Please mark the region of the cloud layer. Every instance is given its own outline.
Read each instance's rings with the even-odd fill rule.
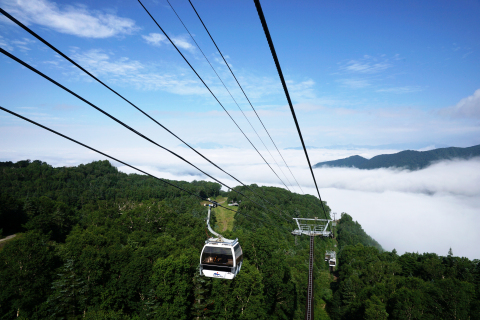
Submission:
[[[105,38],[123,34],[131,34],[139,29],[131,19],[119,17],[113,14],[89,10],[84,6],[72,6],[70,5],[59,7],[56,3],[45,0],[1,0],[2,4],[7,12],[18,18],[22,22],[28,24],[36,24],[50,28],[62,33],[88,38]]]
[[[322,197],[336,213],[347,212],[362,224],[365,230],[388,250],[396,249],[401,254],[405,252],[434,252],[438,254],[445,255],[451,246],[455,255],[466,256],[471,259],[480,258],[475,244],[480,242],[480,234],[477,229],[480,224],[480,158],[468,160],[452,160],[437,163],[423,170],[413,171],[393,169],[362,170],[346,168],[323,168],[314,170]],[[162,151],[150,147],[118,148],[107,144],[103,149],[109,153],[158,177],[190,181],[206,179],[194,169]],[[200,151],[224,169],[247,184],[271,185],[281,187],[281,183],[262,161],[254,151],[229,148],[223,149],[201,149]],[[102,158],[91,152],[78,148],[67,150],[57,144],[55,148],[30,148],[22,153],[13,148],[4,147],[2,151],[2,160],[41,159],[56,166],[75,165]],[[315,194],[313,182],[301,150],[282,150],[283,155],[305,192]],[[178,147],[173,150],[191,161],[230,186],[236,186],[236,182],[207,163],[188,149]],[[358,150],[329,150],[316,149],[308,151],[314,162],[339,158],[358,153]],[[397,150],[363,150],[360,154],[366,157]],[[120,165],[119,170],[130,173],[135,171]],[[298,187],[292,186],[291,189],[300,193]],[[273,166],[282,178],[282,174],[277,167]],[[282,166],[283,172],[288,173],[288,169]],[[293,183],[293,177],[287,177]]]

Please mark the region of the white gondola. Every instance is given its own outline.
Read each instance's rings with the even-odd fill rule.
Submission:
[[[219,238],[211,238],[206,240],[200,258],[200,273],[207,277],[230,279],[234,279],[236,275],[240,272],[243,260],[243,251],[237,239],[233,240],[227,239],[212,230],[209,223],[211,208],[215,205],[209,205],[208,211],[207,226],[210,232]]]
[[[325,257],[325,261],[328,261],[328,266],[334,270],[334,269],[336,266],[336,252],[334,251],[326,251]]]

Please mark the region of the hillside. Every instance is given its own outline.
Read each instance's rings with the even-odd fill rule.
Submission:
[[[455,148],[457,147],[442,148],[426,151],[415,151],[409,150],[403,151],[393,154],[385,154],[376,156],[370,159],[367,159],[357,155],[342,159],[317,163],[313,168],[328,167],[352,167],[360,169],[371,169],[395,167],[402,168],[406,168],[410,170],[418,170],[426,167],[437,161],[453,159],[471,159],[469,158],[480,156],[480,145],[464,148]]]
[[[295,239],[290,233],[294,227],[292,216],[312,217],[321,211],[320,203],[314,196],[293,194],[281,188],[250,186],[265,198],[271,211],[266,211],[234,192],[221,192],[219,184],[200,181],[190,182],[170,181],[194,193],[223,201],[228,198],[242,201],[232,220],[220,210],[213,212],[218,219],[211,222],[228,238],[238,238],[244,251],[244,262],[239,276],[233,281],[200,277],[198,273],[199,255],[207,236],[205,221],[207,210],[198,198],[179,191],[147,176],[121,173],[107,161],[99,161],[76,167],[55,168],[42,161],[21,161],[16,163],[6,162],[0,163],[0,228],[5,236],[16,234],[0,251],[0,319],[14,319],[18,315],[24,319],[203,319],[207,317],[214,319],[302,319],[305,302],[305,285],[307,278],[309,241],[307,237]],[[332,278],[323,259],[325,248],[333,246],[332,239],[318,240],[316,247],[316,311],[322,319],[329,319],[325,309]],[[235,187],[256,202],[262,202],[245,187]]]
[[[98,161],[76,167],[55,168],[42,161],[0,162],[0,236],[17,235],[0,244],[0,319],[7,319],[197,319],[291,319],[300,320],[304,318],[308,271],[309,238],[305,236],[292,236],[292,217],[310,218],[321,215],[321,204],[314,196],[291,193],[283,188],[248,186],[264,198],[265,202],[243,186],[234,188],[271,209],[265,210],[234,191],[222,192],[219,184],[201,181],[170,181],[196,194],[228,202],[242,200],[237,212],[227,217],[224,211],[214,211],[212,224],[227,238],[238,238],[243,249],[244,258],[241,272],[233,281],[200,277],[197,269],[200,252],[207,237],[205,222],[207,211],[199,198],[186,194],[147,176],[121,173],[107,161]],[[429,254],[386,252],[348,213],[343,213],[335,231],[336,239],[316,237],[314,252],[314,318],[323,320],[370,319],[480,319],[480,262],[449,255],[445,257]],[[325,250],[337,249],[338,265],[335,274],[330,273],[324,258]]]

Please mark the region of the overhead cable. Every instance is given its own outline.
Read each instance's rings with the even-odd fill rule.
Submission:
[[[203,84],[228,115],[252,146],[257,152],[286,188],[290,191],[288,187],[278,175],[275,171],[261,154],[251,141],[237,123],[211,90],[186,58],[167,34],[150,13],[143,4],[140,0],[138,1],[147,13],[162,32],[167,38],[181,56],[194,72]]]
[[[213,180],[243,196],[252,201],[252,202],[268,211],[271,211],[264,206],[257,203],[250,198],[244,194],[236,190],[217,179],[212,176],[196,166],[181,156],[165,147],[162,146],[126,124],[95,105],[72,91],[51,78],[41,72],[35,68],[1,48],[0,47],[0,52],[12,59],[56,85],[74,96],[92,107],[126,128],[131,131],[148,141],[173,155],[182,160]]]
[[[233,76],[248,102],[255,113],[258,119],[262,125],[283,161],[289,170],[292,176],[295,180],[298,186],[304,195],[303,190],[293,174],[293,173],[278,148],[270,134],[266,128],[263,122],[259,116],[256,110],[242,87],[239,82],[219,48],[213,38],[200,16],[193,4],[190,0],[189,1],[197,16],[204,27],[209,36],[216,48],[220,54],[223,60]]]
[[[167,1],[175,14],[198,48],[220,81],[228,93],[251,127],[259,139],[274,161],[275,163],[282,173],[290,186],[292,185],[285,174],[281,168],[260,136],[246,115],[243,110],[239,105],[236,100],[219,75],[199,45],[182,20],[179,15],[173,7],[169,0]]]
[[[1,8],[0,7],[0,12],[19,26],[43,43],[74,65],[81,70],[115,94],[146,116],[183,143],[189,148],[220,170],[232,178],[239,183],[244,186],[254,194],[264,201],[269,202],[264,198],[260,196],[253,190],[247,185],[220,167],[202,154],[183,140],[178,136],[134,104],[130,101],[121,95],[116,91],[100,80],[92,74],[70,58],[58,49],[15,18]]]
[[[202,54],[214,72],[229,94],[232,99],[235,103],[246,119],[254,131],[277,165],[280,169],[282,173],[285,177],[286,178],[288,183],[291,184],[290,182],[281,168],[278,164],[273,156],[251,123],[243,111],[240,107],[235,99],[215,69],[206,56],[203,51],[190,32],[180,17],[171,4],[169,0],[167,0],[167,1],[174,12],[192,39],[195,43]],[[261,198],[265,201],[270,204],[271,204],[269,201],[264,198]],[[277,205],[273,205],[278,208],[281,212],[281,210]],[[254,191],[249,188],[252,192]],[[290,218],[292,218],[291,215]]]
[[[242,212],[236,211],[227,207],[221,205],[214,201],[209,200],[208,198],[204,198],[200,196],[170,182],[164,179],[155,176],[147,172],[133,166],[125,162],[115,158],[114,157],[100,151],[82,143],[76,140],[34,121],[12,111],[0,106],[0,109],[15,116],[38,126],[53,133],[71,141],[82,146],[113,160],[144,174],[163,182],[164,183],[183,191],[198,198],[202,200],[207,201],[223,208],[234,212],[239,213],[245,216],[259,221],[265,224],[263,221],[255,217],[253,217]]]
[[[301,141],[304,151],[311,173],[318,195],[320,201],[326,218],[328,219],[327,213],[324,206],[313,171],[309,158],[308,154],[296,116],[286,83],[279,62],[268,28],[263,12],[261,5],[259,0],[254,0],[255,5],[264,31],[269,45],[270,49],[272,55],[283,87],[290,109]]]

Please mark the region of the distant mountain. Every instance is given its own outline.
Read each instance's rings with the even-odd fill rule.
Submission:
[[[384,150],[389,149],[397,150],[408,149],[419,150],[423,151],[438,148],[445,148],[450,147],[449,145],[434,143],[397,143],[395,144],[371,145],[357,145],[353,144],[341,145],[332,145],[319,147],[311,146],[306,146],[307,149],[325,149],[346,150],[369,149],[375,149],[379,150],[384,149]],[[288,147],[283,150],[303,150],[303,147]]]
[[[425,168],[435,161],[458,158],[459,159],[468,159],[473,157],[480,156],[480,145],[464,148],[451,147],[447,148],[442,148],[426,151],[415,151],[409,150],[403,151],[393,154],[385,154],[376,156],[370,159],[367,159],[357,155],[342,159],[317,163],[313,168],[326,167],[352,167],[362,169],[372,169],[393,167],[406,168],[412,170],[417,170]]]

